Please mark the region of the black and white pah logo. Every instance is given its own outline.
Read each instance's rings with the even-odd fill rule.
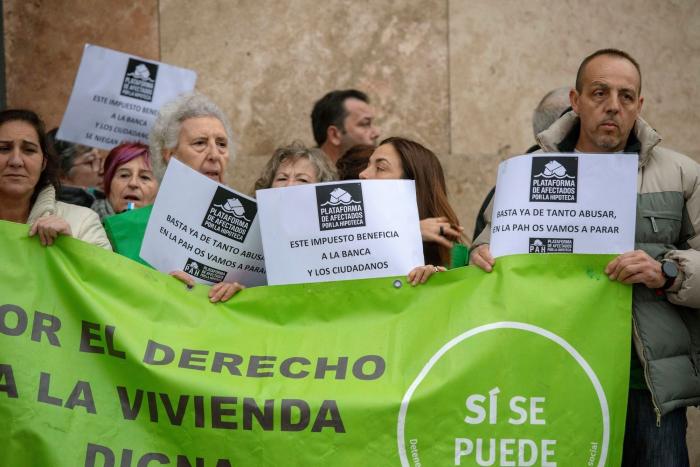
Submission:
[[[121,95],[149,102],[152,102],[158,68],[159,65],[132,58],[130,58],[128,63],[123,82],[121,91]]]
[[[365,226],[365,214],[364,209],[361,183],[346,183],[344,184],[320,185],[316,187],[316,192],[319,220],[319,226],[321,231]]]
[[[217,190],[205,215],[202,225],[203,227],[220,234],[230,239],[243,243],[246,238],[257,212],[257,203],[221,187],[217,187]]]
[[[578,165],[578,157],[572,156],[544,156],[546,157],[532,157],[532,166],[530,192],[530,202],[558,202],[575,203],[577,199]]]
[[[545,238],[539,237],[537,238],[529,238],[529,253],[573,253],[573,239],[569,238]]]
[[[222,282],[226,275],[226,271],[221,270],[214,268],[190,258],[189,257],[183,269],[183,271],[192,276],[214,283]]]

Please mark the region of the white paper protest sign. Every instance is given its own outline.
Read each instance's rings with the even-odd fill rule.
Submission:
[[[525,253],[567,253],[618,254],[634,249],[636,210],[636,186],[638,163],[638,154],[620,154],[547,153],[518,156],[502,162],[499,167],[492,217],[490,250],[494,257]]]
[[[382,277],[407,274],[413,268],[424,264],[414,182],[410,180],[370,180],[366,181],[333,182],[256,191],[259,210],[268,281],[272,285]]]
[[[201,283],[238,282],[247,286],[266,285],[264,258],[260,234],[258,210],[255,200],[214,181],[199,173],[175,159],[171,158],[156,199],[144,236],[140,256],[155,268],[166,273],[178,270],[185,271]]]
[[[183,93],[193,91],[197,77],[194,71],[134,56],[102,47],[86,44],[71,95],[57,135],[58,139],[105,149],[110,149],[125,141],[147,142],[149,132],[162,105]]]

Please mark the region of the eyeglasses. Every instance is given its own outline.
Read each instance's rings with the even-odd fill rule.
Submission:
[[[99,172],[102,167],[102,159],[98,157],[93,156],[81,162],[74,163],[73,166],[74,167],[85,165],[89,166],[95,172]]]

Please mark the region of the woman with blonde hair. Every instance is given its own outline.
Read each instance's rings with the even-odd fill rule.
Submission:
[[[319,148],[308,148],[303,143],[296,141],[291,144],[277,149],[267,163],[261,175],[255,183],[254,190],[291,186],[301,184],[326,182],[336,180],[338,176],[329,163],[327,158]]]

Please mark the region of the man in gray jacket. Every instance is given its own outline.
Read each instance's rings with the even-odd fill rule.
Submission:
[[[607,265],[605,272],[610,279],[633,285],[633,341],[636,352],[632,359],[623,462],[624,466],[688,466],[685,407],[700,404],[700,267],[700,167],[685,156],[658,146],[661,138],[640,116],[643,100],[641,93],[641,74],[638,63],[624,51],[605,48],[592,54],[581,63],[570,99],[573,109],[536,137],[543,152],[574,152],[599,153],[630,152],[639,154],[636,242],[636,250],[619,255]],[[490,225],[475,240],[470,262],[490,273],[496,263],[489,250]]]

